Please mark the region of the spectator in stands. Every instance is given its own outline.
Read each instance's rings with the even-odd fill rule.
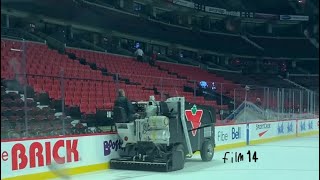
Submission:
[[[182,53],[179,53],[179,59],[182,60],[183,60],[184,56]]]
[[[216,89],[215,82],[212,82],[212,90],[214,93]]]
[[[128,121],[133,121],[134,119],[134,113],[135,113],[131,102],[129,101],[125,95],[125,91],[123,89],[119,89],[118,92],[118,96],[116,100],[115,101],[114,106],[116,106],[124,108],[127,115]]]
[[[139,47],[135,52],[136,57],[137,55],[137,60],[141,62],[143,62],[143,57],[144,53],[142,49]]]
[[[256,99],[256,103],[255,103],[257,106],[261,106],[262,105],[261,100],[262,99],[258,98]]]
[[[155,51],[154,50],[149,61],[149,64],[152,66],[156,65],[155,64],[155,62],[157,58],[157,52]]]

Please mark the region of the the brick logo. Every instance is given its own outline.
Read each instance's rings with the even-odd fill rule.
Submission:
[[[62,164],[79,161],[78,140],[59,140],[55,143],[49,142],[45,142],[44,144],[39,142],[34,142],[28,147],[20,143],[15,144],[11,149],[12,163],[12,170],[18,170],[25,169],[29,165],[30,168],[40,167],[44,166],[48,166],[52,164],[52,160],[58,164]],[[65,151],[66,156],[60,156],[58,151]],[[29,149],[29,154],[26,153],[26,149]],[[2,155],[9,156],[3,152]]]

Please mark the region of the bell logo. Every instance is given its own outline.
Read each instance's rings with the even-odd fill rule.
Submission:
[[[196,106],[197,105],[192,105],[194,106],[190,109],[192,110],[185,110],[185,115],[187,119],[187,121],[189,121],[191,123],[193,131],[192,129],[192,135],[195,136],[198,128],[201,126],[201,121],[203,113],[203,110],[198,110]]]
[[[231,131],[232,139],[237,139],[241,138],[241,127],[238,127],[237,129],[233,127],[232,128],[232,133]]]
[[[79,161],[79,153],[77,148],[78,146],[78,140],[59,140],[53,144],[50,142],[46,142],[43,144],[39,142],[34,142],[27,148],[23,144],[19,143],[14,145],[11,150],[12,158],[12,170],[18,170],[25,169],[29,165],[30,169],[31,168],[46,166],[51,165],[52,161],[52,157],[55,162],[59,164],[63,164],[67,162],[74,162]],[[64,150],[66,155],[61,157],[59,154],[59,150],[61,153],[61,150]],[[26,153],[26,149],[30,149],[29,150],[29,154]]]

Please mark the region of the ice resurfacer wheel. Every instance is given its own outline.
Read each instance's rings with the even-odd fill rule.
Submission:
[[[202,145],[202,148],[200,152],[201,158],[204,161],[211,161],[214,155],[214,152],[212,142],[209,140],[205,140]]]
[[[173,151],[172,158],[172,168],[173,172],[175,170],[179,170],[184,168],[185,161],[185,157],[184,146],[181,144],[177,144],[179,145],[174,146],[173,150],[172,153]]]

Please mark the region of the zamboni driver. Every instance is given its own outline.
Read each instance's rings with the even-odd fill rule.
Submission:
[[[133,119],[136,119],[138,115],[139,114],[135,113],[134,109],[132,104],[125,95],[125,91],[123,89],[119,89],[118,92],[118,96],[116,100],[115,101],[114,106],[116,106],[124,108],[125,111],[127,115],[128,121],[131,122],[135,120]]]

